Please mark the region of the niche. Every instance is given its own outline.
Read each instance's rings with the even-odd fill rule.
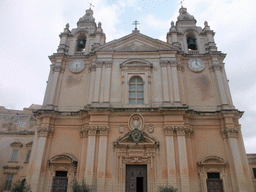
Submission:
[[[80,35],[77,39],[77,44],[76,48],[77,46],[77,51],[80,52],[81,52],[85,51],[86,43],[86,36],[84,35]]]
[[[190,51],[191,50],[198,50],[196,39],[196,38],[193,32],[191,31],[189,31],[186,36],[188,50]]]

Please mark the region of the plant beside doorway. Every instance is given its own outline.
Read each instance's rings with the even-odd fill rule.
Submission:
[[[82,184],[79,184],[77,180],[75,178],[71,183],[71,185],[73,192],[90,192],[89,186],[86,184],[85,180],[82,181]]]
[[[20,181],[17,181],[17,182],[13,184],[13,186],[11,190],[11,192],[30,192],[31,190],[31,188],[29,184],[26,184],[28,183],[24,180]]]
[[[175,192],[179,189],[172,187],[174,186],[161,186],[158,188],[158,192]]]

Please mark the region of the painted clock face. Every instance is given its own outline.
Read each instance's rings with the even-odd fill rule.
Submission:
[[[205,68],[205,64],[204,61],[198,58],[193,58],[188,61],[188,66],[191,70],[195,72],[199,72],[203,70]]]
[[[77,73],[82,71],[85,67],[85,62],[82,60],[77,59],[75,60],[70,61],[69,68],[72,72]]]

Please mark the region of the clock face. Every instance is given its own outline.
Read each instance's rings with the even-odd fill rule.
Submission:
[[[193,58],[188,61],[188,66],[191,70],[195,72],[199,72],[203,70],[205,68],[205,64],[204,61],[198,58]]]
[[[72,60],[69,65],[69,68],[72,72],[77,73],[82,71],[85,67],[85,62],[83,60],[75,59],[77,60]]]

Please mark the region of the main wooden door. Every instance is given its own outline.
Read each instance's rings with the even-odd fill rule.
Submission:
[[[219,179],[208,179],[207,182],[207,186],[208,192],[223,192],[223,190],[222,181]]]
[[[126,192],[147,192],[147,165],[127,165],[126,168]]]
[[[68,180],[67,176],[67,172],[65,171],[56,171],[56,174],[54,178],[53,177],[52,192],[66,192],[67,190]]]

